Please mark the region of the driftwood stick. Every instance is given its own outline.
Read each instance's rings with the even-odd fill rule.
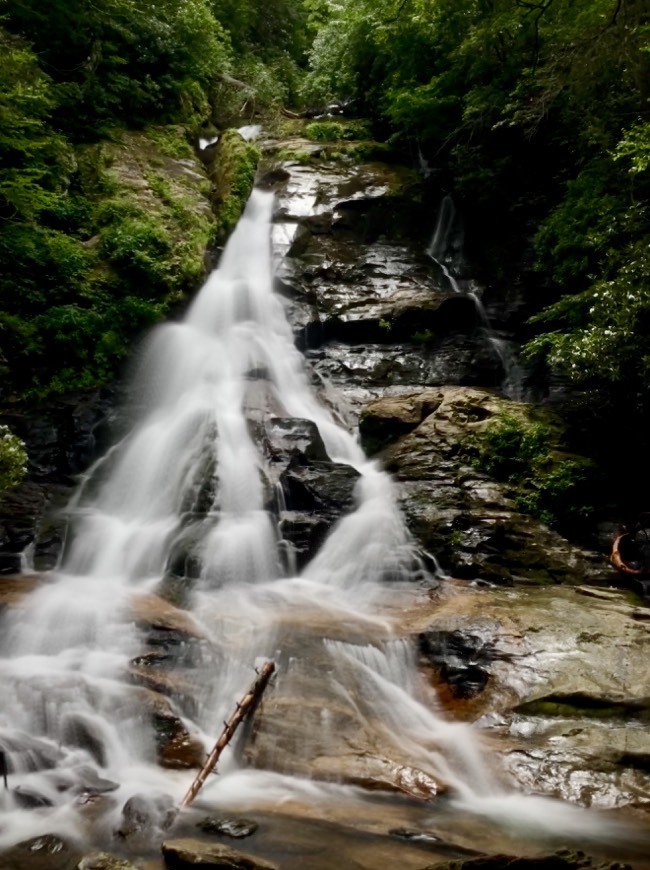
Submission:
[[[248,692],[237,704],[234,712],[228,721],[224,723],[224,727],[208,758],[192,783],[181,803],[181,808],[187,807],[193,802],[209,775],[213,770],[222,752],[231,740],[242,721],[250,714],[254,712],[265,689],[275,669],[275,663],[267,662],[258,673],[258,678]]]

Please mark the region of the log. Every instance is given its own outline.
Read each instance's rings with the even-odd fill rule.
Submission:
[[[267,662],[258,673],[257,679],[248,692],[237,705],[234,712],[228,721],[224,723],[224,727],[211,752],[188,790],[181,803],[181,808],[187,807],[193,802],[209,775],[213,770],[221,754],[234,735],[238,727],[246,717],[254,713],[275,669],[275,663]]]

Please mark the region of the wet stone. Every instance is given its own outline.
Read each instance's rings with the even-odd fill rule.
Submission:
[[[183,838],[164,842],[162,848],[165,864],[168,870],[185,870],[198,867],[213,870],[279,870],[277,865],[252,855],[241,852],[223,844],[208,843],[190,838]]]
[[[236,839],[242,839],[250,836],[257,831],[259,826],[257,822],[247,819],[215,818],[207,817],[197,824],[202,831],[209,834],[224,835]]]
[[[47,834],[24,841],[5,851],[0,853],[0,869],[5,870],[75,870],[80,855],[69,843],[53,834]]]
[[[413,842],[430,843],[439,842],[439,838],[431,834],[422,831],[412,830],[405,828],[397,828],[389,830],[388,835]]]

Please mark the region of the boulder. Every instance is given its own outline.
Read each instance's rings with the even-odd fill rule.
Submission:
[[[76,870],[137,870],[137,868],[129,861],[112,854],[105,852],[96,852],[91,854],[84,856],[77,866]]]
[[[136,794],[130,797],[123,806],[120,824],[114,833],[122,839],[130,839],[137,836],[150,837],[170,828],[176,818],[178,811],[173,799],[168,795],[162,794]]]

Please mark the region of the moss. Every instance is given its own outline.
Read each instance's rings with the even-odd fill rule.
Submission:
[[[124,133],[116,143],[103,145],[98,183],[105,192],[111,191],[112,196],[97,203],[95,218],[100,233],[101,247],[124,289],[169,305],[178,301],[201,280],[205,272],[205,251],[214,240],[216,227],[209,200],[210,188],[208,179],[202,184],[197,177],[198,161],[188,168],[187,161],[193,154],[182,126],[148,128],[141,132]]]
[[[236,130],[231,129],[225,131],[220,137],[210,169],[210,177],[213,182],[217,216],[216,239],[223,243],[236,224],[251,193],[260,156],[259,150],[251,143],[244,140]]]
[[[302,164],[306,164],[310,162],[315,155],[311,152],[304,149],[282,149],[277,154],[277,159],[283,162],[296,162]]]
[[[176,125],[168,126],[152,126],[147,128],[146,135],[147,139],[158,147],[163,156],[179,159],[192,159],[194,156],[194,151],[189,141],[186,128]]]
[[[577,516],[584,518],[592,502],[591,490],[595,471],[593,463],[584,457],[568,454],[559,449],[563,431],[558,422],[547,415],[541,416],[524,404],[517,408],[511,407],[492,417],[478,430],[470,447],[475,465],[498,479],[513,484],[513,497],[518,510],[531,515],[550,525],[560,525],[569,519],[574,523]]]
[[[310,122],[305,127],[305,134],[311,141],[328,142],[343,140],[350,141],[367,140],[371,138],[369,134],[368,123],[361,120],[341,120],[327,119]]]
[[[573,694],[571,695],[553,695],[525,703],[515,708],[515,712],[526,715],[569,718],[624,719],[634,718],[646,722],[650,717],[650,699],[629,701],[597,698],[587,695]]]

